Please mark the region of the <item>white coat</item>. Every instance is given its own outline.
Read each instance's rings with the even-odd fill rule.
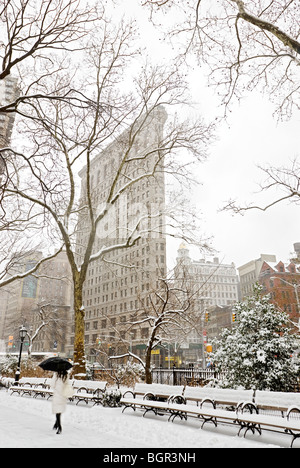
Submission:
[[[53,389],[52,408],[52,414],[58,414],[63,413],[66,409],[66,405],[68,396],[70,396],[70,390],[71,386],[69,382],[69,377],[64,381],[55,373],[52,379],[51,384],[51,388]]]

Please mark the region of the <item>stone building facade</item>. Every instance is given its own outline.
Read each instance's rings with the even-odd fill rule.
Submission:
[[[0,81],[0,102],[2,106],[10,103],[15,101],[19,94],[18,84],[16,78],[9,75],[4,79]],[[0,113],[0,148],[2,148],[9,145],[10,140],[14,122],[15,118],[15,114],[10,112],[5,113]]]
[[[131,187],[127,188],[110,210],[103,224],[99,226],[93,252],[97,252],[104,246],[117,246],[124,243],[138,221],[143,218],[137,233],[140,237],[131,248],[114,249],[102,259],[90,263],[84,289],[85,327],[85,342],[87,358],[91,361],[98,360],[107,366],[107,356],[118,354],[130,349],[142,357],[149,332],[149,325],[147,321],[135,327],[131,324],[141,319],[149,302],[149,293],[158,286],[158,277],[166,275],[166,237],[164,232],[165,182],[164,166],[160,163],[156,168],[157,155],[142,157],[151,153],[152,149],[157,147],[157,141],[161,138],[167,115],[162,107],[154,115],[144,127],[130,150],[130,161],[118,183],[116,189],[120,191],[129,179],[133,181]],[[105,150],[93,159],[91,164],[93,204],[101,211],[116,175],[124,149],[123,141],[127,136],[126,132]],[[78,221],[77,256],[79,263],[84,251],[89,233],[85,215],[81,214]],[[82,191],[81,204],[85,204],[86,180],[87,172],[85,166],[80,172]],[[69,352],[71,356],[74,340],[74,325],[70,330]]]
[[[21,326],[25,326],[32,337],[40,326],[45,323],[34,342],[32,348],[32,352],[65,352],[67,326],[70,320],[70,311],[72,292],[72,287],[69,264],[65,252],[60,252],[57,256],[42,265],[34,275],[30,275],[21,280],[16,280],[6,287],[2,292],[5,296],[5,307],[0,309],[1,313],[0,326],[0,339],[5,350],[9,352],[18,351],[19,337],[18,331]],[[33,252],[26,256],[26,252],[10,272],[11,276],[30,270],[42,257],[42,252]],[[28,348],[28,344],[25,344],[24,351]]]
[[[238,269],[240,281],[241,296],[244,298],[252,294],[253,292],[253,286],[258,282],[261,269],[264,262],[272,262],[272,263],[276,262],[276,255],[262,254],[258,259],[252,260],[241,266]]]
[[[194,260],[190,257],[190,252],[185,244],[182,243],[178,251],[177,262],[175,268],[175,280],[186,284],[191,293],[193,311],[195,323],[194,331],[190,333],[183,347],[183,355],[186,363],[191,362],[200,364],[203,368],[209,358],[207,351],[208,345],[213,337],[217,336],[223,327],[231,323],[231,308],[239,299],[239,281],[234,263],[226,264],[220,262],[218,258],[208,261],[204,259]]]

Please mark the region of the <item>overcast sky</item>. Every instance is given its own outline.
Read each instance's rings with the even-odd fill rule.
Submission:
[[[271,199],[271,193],[261,192],[260,183],[264,181],[267,176],[256,166],[260,165],[289,166],[289,161],[298,155],[300,146],[299,117],[284,123],[277,123],[272,114],[273,108],[267,100],[263,100],[262,96],[253,94],[243,101],[240,105],[236,105],[230,120],[230,128],[225,124],[219,128],[219,140],[211,149],[211,154],[208,160],[201,169],[202,187],[198,190],[199,196],[199,207],[203,213],[204,224],[207,234],[214,234],[214,247],[220,251],[219,256],[227,262],[234,262],[237,267],[251,260],[259,257],[261,253],[267,253],[276,254],[278,260],[288,261],[293,250],[293,244],[300,241],[299,216],[300,206],[286,202],[273,207],[266,212],[256,210],[247,211],[244,216],[219,211],[230,198],[236,199],[240,205],[244,206],[252,202],[256,205],[265,206]],[[279,193],[272,193],[272,200],[283,195]]]
[[[255,92],[240,102],[236,102],[227,122],[223,122],[217,129],[218,141],[211,146],[209,159],[199,169],[198,179],[203,183],[194,193],[193,200],[202,216],[203,222],[202,228],[205,235],[214,237],[212,245],[218,252],[217,256],[226,263],[234,262],[237,267],[259,257],[263,253],[276,254],[277,260],[288,261],[293,251],[293,244],[300,241],[300,224],[299,219],[300,205],[285,203],[273,207],[266,212],[252,210],[242,216],[220,211],[228,199],[236,199],[240,205],[251,203],[265,205],[271,198],[260,190],[260,183],[265,179],[265,175],[256,165],[288,166],[290,161],[300,154],[300,112],[287,122],[278,123],[273,115],[274,107],[268,99]],[[216,114],[220,112],[218,100],[211,89],[206,86],[206,80],[200,69],[191,70],[190,81],[194,100],[198,105],[199,113],[208,119],[213,119]],[[146,12],[136,8],[138,0],[126,0],[126,9],[131,15],[135,15],[142,26],[142,36],[156,60],[165,53],[161,43],[155,40],[152,28],[148,21]],[[180,241],[171,241],[169,245],[169,258],[171,267],[175,259]],[[192,250],[193,259],[198,259],[204,257],[196,250]]]

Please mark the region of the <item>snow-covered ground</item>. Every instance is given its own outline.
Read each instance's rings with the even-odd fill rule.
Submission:
[[[146,417],[142,417],[142,413],[127,409],[122,415],[122,408],[104,408],[100,406],[93,406],[81,403],[77,406],[72,403],[68,404],[67,410],[62,417],[63,432],[58,436],[52,429],[54,418],[51,411],[51,402],[41,398],[23,397],[16,395],[11,396],[9,391],[2,389],[0,393],[0,448],[137,448],[194,448],[263,448],[288,447],[291,441],[289,436],[266,432],[261,436],[248,433],[246,438],[238,437],[236,427],[218,425],[217,429],[211,424],[206,424],[201,431],[199,421],[195,420],[168,422],[166,417],[157,417],[148,413]],[[294,447],[299,446],[297,440]]]

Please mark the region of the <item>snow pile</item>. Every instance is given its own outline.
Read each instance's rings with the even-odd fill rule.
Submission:
[[[4,377],[0,376],[0,387],[2,386],[8,388],[13,385],[13,384],[15,380],[15,379],[7,377]]]

